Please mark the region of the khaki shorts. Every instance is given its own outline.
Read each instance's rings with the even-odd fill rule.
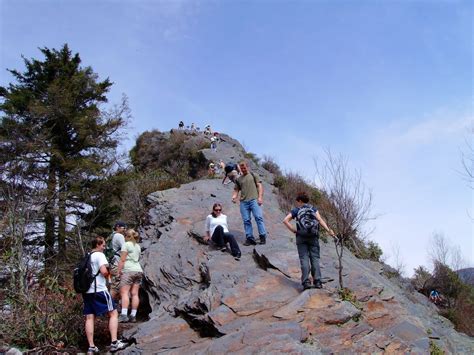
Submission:
[[[122,274],[120,282],[120,287],[126,286],[130,286],[136,284],[141,284],[143,273],[141,272],[126,272]]]
[[[111,293],[119,294],[120,292],[120,279],[121,281],[120,275],[117,274],[118,269],[118,265],[116,264],[111,264],[110,266],[111,280],[109,285],[109,289]]]

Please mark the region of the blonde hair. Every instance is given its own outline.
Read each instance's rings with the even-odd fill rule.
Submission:
[[[126,233],[125,238],[126,241],[130,241],[134,243],[132,244],[136,244],[139,240],[139,233],[137,232],[133,229],[128,229]]]

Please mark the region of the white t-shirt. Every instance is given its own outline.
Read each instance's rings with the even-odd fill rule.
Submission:
[[[112,243],[112,247],[116,254],[113,259],[113,264],[118,264],[118,263],[120,259],[120,252],[122,248],[122,247],[125,243],[125,239],[123,234],[116,232],[113,236]]]
[[[93,275],[96,275],[102,265],[107,265],[108,263],[107,259],[102,252],[93,252],[91,255],[91,261],[92,271]],[[91,293],[103,291],[107,291],[107,285],[105,277],[99,272],[96,278],[96,287],[93,281],[87,293]]]
[[[221,213],[219,216],[215,217],[211,214],[207,216],[205,224],[205,228],[206,232],[209,231],[211,238],[216,228],[216,227],[220,225],[223,227],[224,232],[228,233],[229,232],[227,224],[227,216]]]

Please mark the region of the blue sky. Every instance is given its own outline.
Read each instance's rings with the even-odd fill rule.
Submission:
[[[24,69],[20,56],[39,58],[38,47],[58,48],[65,43],[103,78],[108,77],[115,83],[110,95],[110,102],[118,102],[123,92],[128,96],[133,117],[124,146],[130,148],[138,134],[150,129],[170,130],[181,120],[203,126],[209,122],[215,130],[227,133],[243,142],[247,149],[259,155],[272,155],[284,170],[296,171],[312,179],[315,172],[313,161],[326,148],[346,156],[354,169],[360,169],[364,182],[374,193],[374,213],[380,214],[371,237],[390,255],[398,246],[408,274],[419,264],[428,265],[426,253],[432,233],[439,232],[460,248],[471,267],[474,260],[473,225],[473,188],[462,177],[461,155],[473,134],[472,88],[473,38],[473,6],[471,1],[116,1],[0,0],[0,86],[13,80],[5,68]]]

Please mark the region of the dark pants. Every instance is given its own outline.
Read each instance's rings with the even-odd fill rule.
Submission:
[[[241,254],[241,252],[237,242],[236,241],[234,236],[230,233],[228,233],[224,232],[224,230],[222,226],[217,226],[215,229],[211,239],[218,247],[225,247],[228,242],[230,245],[231,252],[233,256],[236,256]]]
[[[321,280],[321,272],[319,262],[320,258],[320,254],[319,237],[305,237],[297,236],[296,239],[297,248],[300,261],[301,270],[302,274],[301,277],[301,281],[303,285],[310,285],[309,274],[310,270],[314,282]]]

